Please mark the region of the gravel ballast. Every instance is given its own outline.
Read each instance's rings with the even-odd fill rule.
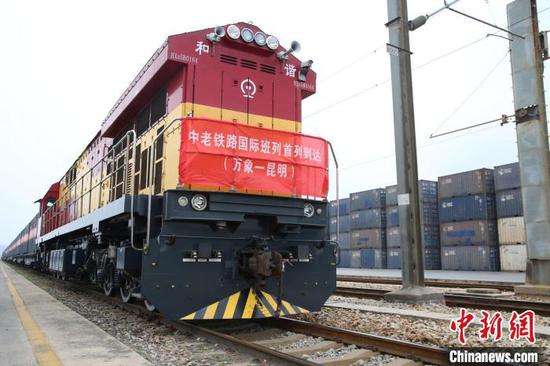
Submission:
[[[253,365],[258,365],[262,364],[261,360],[252,358],[252,356],[238,353],[226,346],[214,343],[188,333],[173,329],[116,307],[97,298],[93,295],[80,290],[75,287],[66,286],[58,280],[15,266],[10,266],[34,284],[77,313],[89,320],[155,365],[163,366],[226,365],[230,364]]]

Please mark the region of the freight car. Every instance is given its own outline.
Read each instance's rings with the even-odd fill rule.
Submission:
[[[55,182],[41,199],[39,215],[2,255],[4,260],[22,261],[60,277],[85,277],[102,287],[107,296],[119,291],[123,301],[143,300],[150,311],[157,309],[172,320],[256,318],[302,313],[319,309],[335,288],[337,244],[328,239],[328,207],[327,203],[329,144],[323,139],[301,134],[301,101],[316,92],[316,74],[311,69],[311,61],[300,62],[293,54],[300,47],[296,41],[286,51],[275,37],[250,24],[239,23],[170,36],[153,55],[109,112],[99,131],[59,182]]]

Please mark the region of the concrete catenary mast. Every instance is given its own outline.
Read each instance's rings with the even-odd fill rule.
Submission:
[[[536,0],[516,0],[507,5],[508,23],[509,31],[524,37],[511,36],[510,42],[514,105],[516,120],[516,128],[526,235],[528,256],[526,272],[526,285],[515,288],[517,293],[550,294],[550,167],[548,135],[543,80],[543,51],[538,26]]]
[[[420,219],[416,146],[413,100],[411,67],[409,41],[409,30],[406,0],[387,0],[389,37],[388,50],[391,56],[391,72],[393,103],[398,191],[399,218],[402,254],[402,266],[403,286],[401,290],[391,292],[386,295],[386,299],[390,301],[417,302],[444,301],[441,293],[434,292],[424,287],[424,276],[423,253],[420,225]]]

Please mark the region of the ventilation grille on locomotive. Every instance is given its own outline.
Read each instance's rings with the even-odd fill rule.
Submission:
[[[237,58],[232,56],[222,54],[221,56],[220,54],[220,60],[221,62],[233,65],[237,65]]]
[[[224,54],[220,54],[220,62],[232,65],[237,66],[239,65],[239,59],[236,57]],[[241,67],[254,70],[258,70],[258,64],[254,61],[245,59],[241,59],[240,64]],[[276,68],[277,67],[265,64],[260,64],[259,70],[262,72],[274,75],[276,74]]]
[[[246,68],[254,70],[258,69],[257,68],[257,63],[254,61],[243,59],[241,59],[240,64],[240,66]]]
[[[276,74],[276,68],[273,66],[264,64],[260,64],[260,71],[271,74]]]

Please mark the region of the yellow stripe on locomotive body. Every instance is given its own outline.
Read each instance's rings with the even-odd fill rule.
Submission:
[[[310,313],[307,309],[292,304],[285,300],[281,301],[279,307],[276,297],[264,291],[249,288],[235,293],[221,300],[211,304],[183,317],[179,320],[202,320],[225,319],[246,319],[265,318]]]
[[[156,162],[162,161],[163,167],[162,171],[161,188],[157,194],[162,194],[165,190],[174,189],[178,186],[179,178],[179,173],[178,169],[181,138],[181,130],[177,121],[172,127],[168,127],[168,131],[164,131],[164,139],[163,156],[156,159]],[[157,135],[157,131],[165,126],[175,119],[184,117],[191,114],[195,117],[199,117],[211,119],[219,119],[220,115],[220,109],[203,105],[188,103],[182,103],[163,118],[155,123],[153,126],[138,139],[137,143],[142,151],[149,148]],[[247,114],[240,112],[228,110],[222,110],[221,113],[229,118],[224,120],[270,129],[294,132],[300,132],[301,126],[301,122],[280,119],[264,116],[250,114],[248,117],[249,122],[247,124]],[[229,191],[221,187],[185,186],[189,189],[212,191]],[[240,193],[252,193],[268,195],[273,195],[273,192],[257,192],[250,190],[245,190]],[[138,190],[138,194],[148,194],[148,186]]]
[[[179,178],[178,168],[181,139],[181,130],[178,123],[172,126],[169,131],[159,132],[168,124],[175,119],[190,115],[211,119],[219,119],[221,115],[225,121],[240,123],[263,128],[294,132],[301,132],[301,122],[223,109],[205,105],[182,102],[163,117],[157,121],[137,139],[136,143],[142,152],[150,148],[158,133],[164,133],[163,154],[155,159],[155,164],[162,164],[162,176],[160,180],[161,186],[155,194],[161,195],[165,190],[174,189],[178,186]],[[78,158],[60,182],[60,191],[59,195],[62,199],[62,205],[67,207],[65,214],[69,222],[88,214],[114,200],[119,195],[113,195],[113,180],[106,180],[100,184],[99,166],[93,171],[94,160],[98,161],[103,155],[106,148],[112,144],[112,139],[106,139],[96,136]],[[149,194],[149,186],[142,187],[138,181],[140,173],[149,175],[138,166],[133,184],[133,192],[139,194]],[[185,188],[194,190],[221,191],[229,191],[223,187],[187,186]],[[274,195],[274,192],[247,190],[239,190],[240,193],[246,193],[268,195]],[[102,176],[106,175],[107,167],[104,165]],[[129,162],[134,163],[136,158],[131,158]]]

